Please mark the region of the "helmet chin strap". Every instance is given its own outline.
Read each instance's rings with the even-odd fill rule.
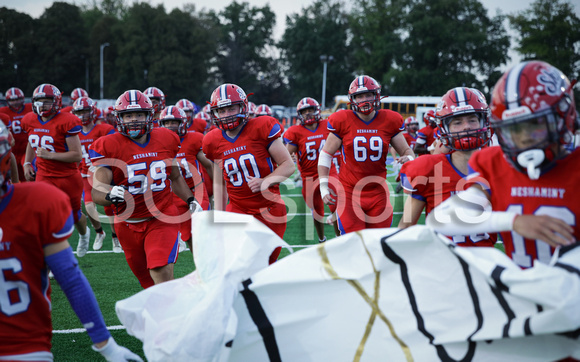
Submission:
[[[532,149],[521,153],[517,157],[517,161],[519,165],[527,169],[528,177],[533,180],[537,180],[539,177],[541,172],[538,166],[544,161],[545,157],[544,151],[537,149]]]

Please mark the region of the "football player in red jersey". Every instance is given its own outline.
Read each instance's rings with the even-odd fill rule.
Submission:
[[[414,149],[417,138],[417,135],[419,124],[415,117],[411,116],[404,120],[405,127],[405,131],[403,134],[407,142],[407,143],[411,149]]]
[[[202,174],[200,171],[200,164],[207,170],[206,174],[213,175],[212,163],[205,156],[202,151],[203,133],[197,132],[187,132],[187,125],[188,118],[184,111],[176,106],[170,106],[162,110],[159,121],[160,126],[169,129],[174,132],[180,137],[181,147],[176,159],[183,177],[196,198],[200,203],[203,210],[210,210],[210,205],[209,198],[205,188]],[[174,193],[174,201],[180,215],[184,215],[186,218],[180,225],[180,249],[182,249],[181,243],[185,243],[192,251],[191,230],[191,220],[189,210],[189,206]]]
[[[0,121],[0,273],[1,277],[0,288],[0,361],[53,361],[51,350],[52,333],[50,287],[48,270],[51,270],[92,341],[94,350],[98,351],[109,361],[141,360],[139,356],[118,345],[108,331],[90,285],[80,269],[67,240],[74,228],[72,212],[68,195],[52,185],[44,182],[9,185],[10,136],[6,127]]]
[[[79,133],[79,139],[81,144],[82,158],[79,164],[79,170],[83,179],[84,200],[87,216],[91,222],[96,232],[96,237],[93,246],[94,251],[102,248],[104,239],[106,235],[99,219],[99,215],[93,202],[91,194],[92,188],[92,173],[90,157],[88,151],[91,144],[97,139],[108,134],[114,133],[113,127],[108,124],[95,124],[95,117],[96,105],[95,101],[88,97],[79,97],[73,104],[72,113],[81,120],[82,129]],[[81,245],[79,246],[88,249],[88,245]]]
[[[87,249],[90,237],[90,230],[87,225],[87,218],[81,211],[81,202],[83,187],[82,179],[77,164],[82,158],[81,144],[78,135],[82,128],[80,121],[77,117],[68,112],[60,112],[62,104],[62,97],[59,89],[52,84],[41,84],[33,91],[33,113],[28,113],[22,120],[22,128],[28,135],[28,143],[23,166],[26,179],[30,181],[43,181],[53,184],[69,195],[76,228],[80,235],[77,247],[77,257],[83,257]],[[36,156],[36,171],[32,164]]]
[[[334,113],[328,118],[328,128],[330,132],[322,151],[319,156],[318,169],[322,197],[326,204],[337,203],[337,214],[341,234],[369,228],[383,228],[392,226],[392,207],[389,201],[389,191],[386,179],[386,158],[391,144],[400,156],[397,161],[402,164],[414,158],[414,154],[402,134],[404,128],[402,116],[394,111],[380,109],[380,93],[381,87],[377,81],[371,77],[364,75],[354,79],[349,88],[349,94],[352,110],[341,110]],[[328,189],[328,179],[333,154],[342,147],[343,161],[339,175],[341,186],[338,197]]]
[[[420,129],[417,133],[417,137],[415,146],[414,150],[417,155],[429,154],[428,148],[432,145],[436,138],[435,134],[437,127],[434,110],[430,110],[424,114],[424,121],[426,126]]]
[[[578,128],[572,84],[561,71],[549,64],[541,61],[529,61],[518,64],[506,72],[495,85],[491,100],[492,126],[498,136],[500,147],[487,147],[474,154],[469,161],[472,171],[468,177],[478,184],[447,200],[434,210],[427,219],[427,224],[449,236],[467,229],[471,232],[501,232],[506,253],[515,263],[524,268],[533,266],[533,260],[549,263],[555,247],[573,244],[580,238],[580,226],[578,218],[580,214],[580,196],[578,166],[580,162],[580,150],[567,151],[565,145],[570,142],[572,135]],[[462,217],[454,217],[455,212],[460,213]],[[486,214],[480,213],[483,205]]]
[[[14,175],[22,182],[26,181],[22,165],[26,150],[26,146],[28,142],[28,135],[23,131],[21,123],[23,117],[28,113],[32,112],[32,103],[25,103],[25,97],[23,91],[15,86],[6,90],[5,97],[8,105],[0,108],[0,113],[6,114],[8,118],[8,122],[6,124],[13,135],[15,143],[13,147],[12,152],[17,161],[18,175]]]
[[[401,172],[402,185],[408,196],[405,202],[403,216],[400,221],[398,227],[405,228],[416,224],[424,208],[427,215],[438,205],[452,195],[462,190],[466,186],[465,179],[468,173],[468,162],[472,154],[491,141],[491,134],[488,103],[479,93],[464,87],[457,87],[450,90],[443,96],[436,113],[436,122],[441,136],[439,141],[454,152],[442,154],[425,155],[403,165]],[[459,246],[493,246],[497,238],[496,234],[483,233],[478,235],[453,235],[453,241]]]
[[[82,97],[89,97],[89,95],[87,91],[82,88],[75,88],[71,93],[70,98],[72,103],[74,104],[74,102],[78,99]],[[72,112],[73,108],[73,105],[70,105],[61,109],[61,112]]]
[[[294,173],[295,168],[291,158],[281,139],[281,128],[276,119],[268,116],[260,116],[248,121],[248,102],[246,94],[242,88],[234,84],[223,84],[214,90],[211,96],[211,116],[218,128],[205,135],[203,142],[203,149],[207,158],[217,163],[222,170],[229,197],[229,203],[226,207],[226,211],[252,215],[271,229],[282,238],[286,228],[286,207],[280,195],[279,184]],[[281,249],[279,247],[270,257],[271,264],[277,259]],[[215,200],[216,209],[221,209],[220,200]]]
[[[158,121],[161,111],[166,107],[166,99],[165,95],[163,91],[156,87],[148,87],[143,93],[150,99],[153,105],[154,111],[153,123],[154,128],[159,126]]]
[[[183,110],[187,117],[187,132],[198,132],[203,134],[207,126],[207,122],[203,119],[198,118],[196,112],[197,106],[192,102],[186,99],[182,99],[177,102],[175,106]]]
[[[138,90],[130,90],[123,93],[117,100],[115,106],[118,128],[118,132],[100,138],[93,142],[89,150],[91,161],[96,168],[94,172],[92,196],[95,203],[102,205],[115,205],[115,229],[124,251],[127,262],[143,288],[173,279],[173,266],[177,258],[179,224],[183,218],[179,217],[173,201],[172,191],[188,204],[193,212],[201,208],[181,175],[175,159],[180,148],[180,140],[176,134],[164,128],[153,128],[154,107],[148,97]]]
[[[314,224],[320,243],[326,241],[326,237],[324,233],[324,204],[321,197],[317,170],[319,153],[322,149],[329,133],[326,120],[321,120],[320,109],[319,103],[314,99],[309,97],[305,97],[300,100],[297,105],[297,116],[300,121],[300,124],[292,126],[284,133],[284,139],[287,148],[292,157],[295,155],[302,180],[302,194],[307,205],[311,209],[314,221]],[[329,176],[337,179],[337,171],[333,162]],[[332,214],[336,211],[336,204],[330,204],[329,208]],[[336,221],[334,223],[336,236],[339,233]],[[333,183],[330,186],[336,194]]]

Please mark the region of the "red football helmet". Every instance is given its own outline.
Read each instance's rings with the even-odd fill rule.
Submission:
[[[314,99],[310,97],[303,97],[298,103],[296,108],[297,110],[297,117],[303,125],[307,125],[319,122],[321,118],[320,111],[320,106],[318,102]],[[304,117],[301,112],[308,109],[314,109],[314,112],[306,115],[307,118]]]
[[[34,91],[32,97],[33,107],[33,111],[37,114],[42,117],[49,117],[59,112],[62,106],[62,96],[60,90],[56,86],[49,84],[40,84]],[[38,100],[44,98],[52,98],[52,104],[50,110],[43,110],[43,102]]]
[[[435,120],[439,131],[441,143],[451,149],[461,151],[468,151],[477,149],[489,143],[491,139],[491,130],[489,120],[489,107],[485,99],[479,91],[475,91],[471,88],[461,87],[457,87],[448,91],[442,98],[437,108],[435,115]],[[475,129],[465,130],[458,132],[450,132],[449,127],[451,121],[456,117],[471,114],[475,114],[479,120],[479,128]]]
[[[187,132],[188,115],[187,117],[184,110],[176,106],[169,106],[162,111],[160,115],[159,121],[159,125],[162,127],[168,128],[176,133],[180,136],[184,136]],[[171,125],[166,121],[178,121],[179,123],[177,126]]]
[[[431,126],[432,128],[436,128],[437,124],[435,117],[435,111],[431,109],[428,112],[424,113],[423,118],[425,125]]]
[[[22,110],[24,103],[24,99],[25,97],[23,92],[20,88],[12,87],[7,90],[5,94],[5,98],[7,102],[10,109],[15,112],[18,112]]]
[[[148,87],[144,92],[144,93],[151,101],[154,107],[155,114],[156,113],[161,112],[166,106],[166,99],[164,94],[159,88],[155,87]]]
[[[147,134],[151,131],[153,124],[154,108],[150,99],[139,90],[127,90],[117,100],[115,104],[115,113],[117,120],[117,128],[120,133],[128,137],[135,139]],[[133,121],[124,123],[122,118],[123,114],[130,113],[133,112],[143,112],[147,115],[145,121]]]
[[[545,62],[539,61],[531,61],[518,64],[506,72],[498,81],[494,87],[491,104],[492,124],[498,136],[498,140],[504,153],[515,168],[522,172],[526,172],[531,179],[538,179],[542,172],[550,168],[556,160],[566,155],[561,146],[571,142],[573,133],[579,128],[571,82],[560,70]]]
[[[248,115],[252,117],[255,116],[256,111],[256,107],[255,103],[251,102],[248,102]]]
[[[255,112],[254,112],[256,116],[264,116],[264,115],[268,116],[272,116],[273,114],[272,108],[265,104],[261,104],[257,106],[256,107]]]
[[[359,76],[352,81],[349,88],[348,94],[351,107],[354,111],[367,115],[380,108],[380,98],[381,86],[375,79],[369,76],[363,75],[364,76]],[[355,102],[354,96],[358,94],[367,93],[369,92],[374,93],[374,99],[371,101]]]
[[[408,133],[413,133],[417,132],[419,128],[419,124],[415,117],[413,116],[409,116],[411,117],[406,118],[404,122],[405,128],[406,129]]]
[[[95,101],[88,97],[79,97],[73,104],[72,113],[76,115],[81,121],[82,125],[87,125],[96,120],[96,110],[97,110]],[[88,113],[82,112],[84,111],[88,111]]]
[[[211,101],[210,106],[212,119],[216,126],[225,131],[234,129],[245,123],[248,118],[248,102],[246,94],[242,88],[234,84],[223,84],[214,90],[211,96]],[[239,112],[235,115],[219,118],[218,109],[224,107],[238,104],[240,107]]]
[[[104,111],[104,118],[105,122],[113,126],[114,127],[116,127],[116,119],[113,106],[108,106]]]
[[[194,119],[194,115],[196,107],[194,103],[186,99],[182,99],[177,102],[175,106],[179,108],[184,111],[187,117],[187,121],[189,127],[190,126],[193,119]]]
[[[78,99],[81,97],[89,97],[89,95],[87,91],[82,88],[75,88],[71,93],[70,97],[73,102],[73,103]]]
[[[4,195],[7,190],[8,182],[10,181],[11,161],[11,144],[12,140],[11,135],[9,131],[2,121],[0,121],[0,199]]]
[[[203,111],[199,111],[194,117],[194,119],[198,119],[196,118],[203,119],[206,123],[205,131],[206,130],[207,130],[211,127],[212,119],[211,121],[211,116],[207,113]]]

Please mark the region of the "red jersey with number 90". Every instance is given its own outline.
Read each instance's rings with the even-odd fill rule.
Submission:
[[[22,120],[22,128],[28,135],[28,142],[35,151],[40,147],[53,152],[61,153],[69,151],[65,140],[69,137],[78,135],[82,128],[80,119],[71,113],[64,112],[60,112],[45,122],[35,113],[28,113]],[[37,174],[49,177],[64,177],[72,175],[79,172],[77,162],[70,163],[46,159],[36,157]]]
[[[531,180],[527,175],[516,170],[507,162],[500,147],[496,146],[483,149],[475,153],[470,159],[469,163],[472,169],[468,179],[479,176],[489,183],[492,207],[494,211],[510,211],[518,214],[537,215],[546,215],[562,219],[574,228],[574,235],[576,240],[580,240],[580,227],[577,220],[580,215],[580,189],[578,185],[580,178],[580,148],[574,151],[566,157],[558,161],[555,166],[536,180]],[[549,263],[554,249],[542,241],[525,239],[515,231],[501,233],[504,243],[506,253],[515,263],[524,268],[532,267],[534,258],[544,263]]]
[[[386,180],[386,161],[391,138],[404,129],[403,118],[399,113],[390,110],[382,109],[377,111],[375,117],[368,123],[360,119],[353,110],[343,110],[333,113],[328,120],[328,129],[342,140],[343,152],[343,161],[339,175],[339,179],[343,185],[353,188],[356,184],[367,176],[376,176]],[[370,187],[383,187],[381,185],[374,183]]]
[[[128,193],[133,196],[132,200],[125,197],[125,202],[120,204],[114,214],[121,215],[121,219],[129,218],[134,219],[156,217],[168,210],[173,208],[173,200],[169,177],[172,169],[172,163],[180,149],[180,141],[178,135],[165,128],[153,128],[149,134],[145,143],[140,144],[119,133],[111,134],[98,139],[90,146],[89,155],[94,166],[107,166],[112,170],[113,176],[112,185],[126,185]]]
[[[259,178],[263,178],[274,171],[274,162],[269,154],[268,149],[272,142],[281,136],[281,127],[275,118],[268,116],[261,116],[253,119],[244,124],[243,127],[235,138],[230,138],[225,131],[215,129],[204,136],[203,149],[207,158],[214,161],[221,160],[223,173],[230,202],[240,208],[250,210],[256,210],[277,203],[281,202],[280,194],[278,185],[268,188],[272,193],[271,200],[267,198],[260,192],[253,193],[248,184],[248,176]]]

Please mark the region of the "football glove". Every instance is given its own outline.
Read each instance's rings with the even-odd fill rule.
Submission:
[[[196,201],[194,197],[190,197],[187,201],[190,211],[191,214],[202,211],[203,209],[200,204]]]
[[[100,349],[93,345],[92,349],[100,353],[106,360],[111,362],[132,361],[136,361],[143,362],[143,360],[137,355],[126,348],[117,344],[113,337],[110,337],[106,345]]]
[[[105,199],[111,202],[116,205],[120,203],[125,202],[124,197],[125,187],[123,186],[114,186],[111,190],[106,196]]]

